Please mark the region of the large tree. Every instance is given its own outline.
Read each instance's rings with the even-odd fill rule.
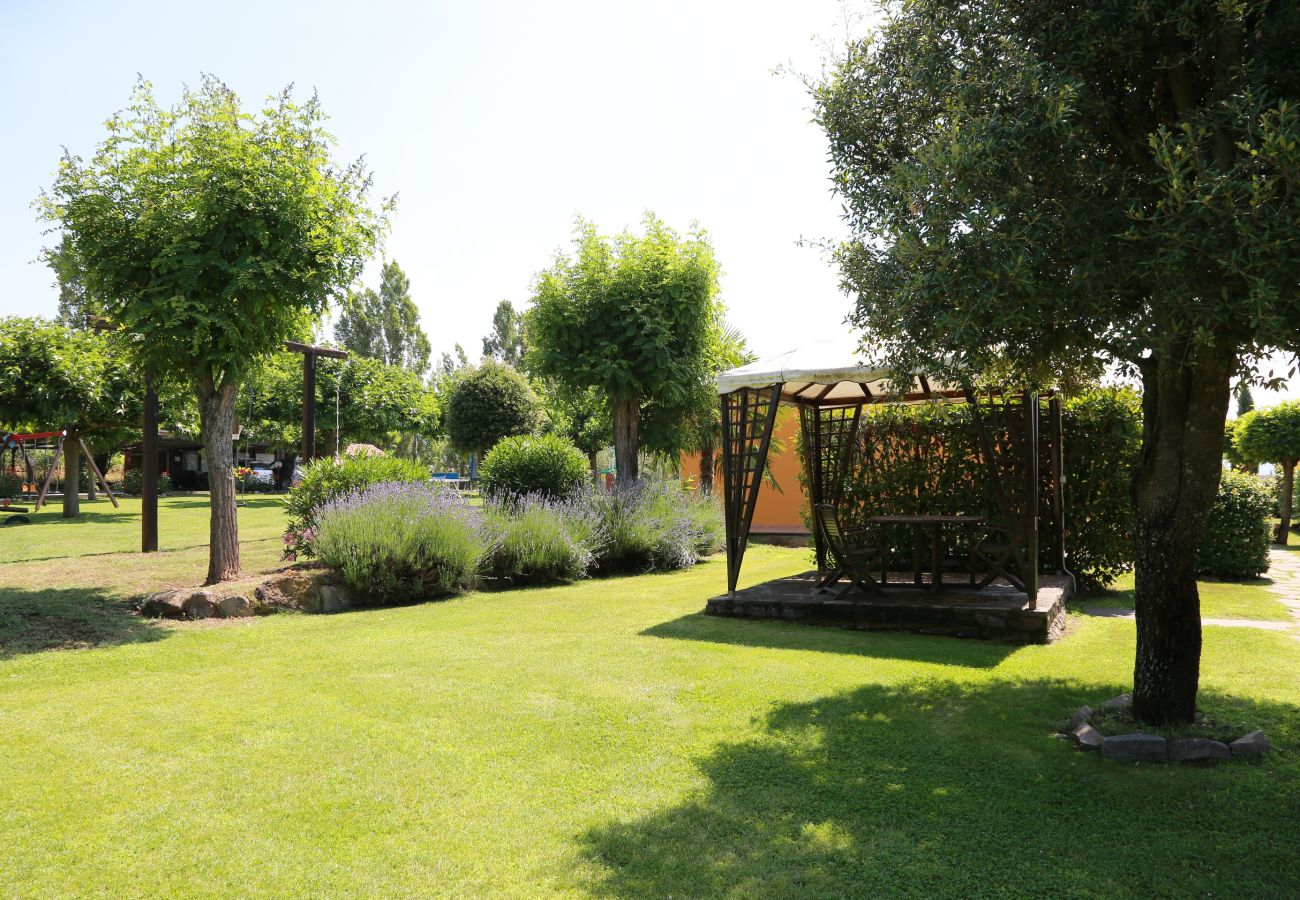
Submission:
[[[362,288],[350,292],[334,329],[334,334],[340,345],[357,355],[377,359],[389,364],[404,367],[421,376],[428,370],[431,349],[429,339],[421,327],[418,309],[410,295],[410,280],[394,259],[383,264],[379,289]]]
[[[491,358],[516,368],[522,368],[525,355],[525,345],[523,323],[523,313],[515,310],[510,301],[502,299],[494,310],[492,332],[482,340],[482,353],[484,358]]]
[[[1267,0],[1225,3],[1098,1],[1086,6],[1064,0],[911,0],[888,5],[873,36],[850,43],[813,85],[817,115],[829,139],[833,178],[852,234],[838,254],[845,287],[858,298],[853,319],[902,365],[936,366],[945,358],[966,372],[1004,371],[1032,386],[1114,362],[1140,375],[1144,400],[1144,449],[1134,477],[1137,633],[1134,690],[1135,714],[1149,723],[1186,723],[1194,717],[1202,640],[1193,553],[1218,486],[1224,423],[1234,377],[1257,378],[1254,364],[1264,351],[1300,349],[1300,65],[1300,4]]]
[[[573,258],[562,255],[536,278],[533,307],[526,313],[530,371],[578,390],[596,389],[604,395],[610,407],[619,484],[638,480],[639,421],[642,404],[654,400],[672,408],[687,405],[691,391],[708,377],[708,350],[718,318],[718,268],[708,236],[696,226],[685,239],[653,215],[645,215],[643,236],[625,232],[610,241],[589,222],[579,222]]]
[[[210,75],[171,108],[160,106],[147,82],[139,82],[126,109],[108,120],[108,135],[88,162],[66,153],[52,189],[43,198],[44,210],[70,240],[90,295],[101,300],[105,314],[138,340],[135,348],[145,371],[183,375],[197,396],[209,475],[211,514],[209,584],[236,577],[240,573],[231,436],[240,384],[250,369],[289,338],[304,337],[346,286],[353,283],[380,240],[386,220],[369,202],[370,178],[360,161],[342,166],[333,161],[334,140],[323,128],[324,114],[316,97],[299,104],[288,89],[269,99],[260,114],[246,113],[232,90]]]
[[[93,445],[115,446],[130,436],[141,415],[140,383],[131,365],[132,355],[125,335],[72,329],[62,323],[36,318],[0,318],[0,430],[66,430],[64,469],[63,515],[70,518],[79,515],[78,489],[82,459],[79,437]]]
[[[1267,461],[1282,467],[1282,482],[1280,492],[1280,522],[1276,532],[1277,543],[1288,545],[1293,505],[1295,467],[1300,461],[1300,401],[1289,401],[1262,410],[1248,411],[1236,424],[1232,432],[1233,448],[1237,457],[1249,464],[1256,465]]]

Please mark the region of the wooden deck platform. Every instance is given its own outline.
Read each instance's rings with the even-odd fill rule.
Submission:
[[[970,587],[966,576],[948,576],[938,591],[890,584],[883,594],[869,594],[853,588],[836,600],[841,584],[823,594],[816,591],[818,572],[811,571],[710,598],[704,611],[710,615],[768,619],[869,630],[894,630],[1025,643],[1050,643],[1065,629],[1065,606],[1071,592],[1068,577],[1041,575],[1037,602],[1031,608],[1026,595],[1001,580],[980,591]],[[908,576],[898,575],[899,582]]]

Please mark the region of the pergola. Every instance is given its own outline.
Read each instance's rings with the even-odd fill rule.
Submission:
[[[1045,520],[1052,530],[1052,561],[1058,572],[1064,572],[1064,528],[1061,457],[1061,416],[1058,398],[1048,398],[1048,435],[1041,435],[1040,397],[1031,391],[978,394],[957,384],[915,370],[900,381],[885,366],[856,360],[854,350],[828,340],[721,373],[716,380],[721,402],[723,498],[725,515],[728,591],[734,596],[779,406],[788,403],[799,410],[805,476],[811,505],[837,502],[860,454],[859,429],[865,407],[877,404],[968,403],[992,498],[1003,516],[1015,520],[1025,543],[1020,549],[1026,590],[1031,606],[1038,590],[1039,525]],[[826,569],[827,550],[820,528],[813,529],[819,571]]]

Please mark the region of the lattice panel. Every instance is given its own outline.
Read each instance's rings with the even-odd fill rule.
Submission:
[[[776,415],[780,384],[764,389],[743,389],[721,397],[724,504],[727,535],[728,589],[734,591],[744,553]]]

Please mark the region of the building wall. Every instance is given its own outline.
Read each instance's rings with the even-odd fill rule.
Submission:
[[[803,518],[803,512],[806,508],[806,499],[800,480],[802,465],[796,445],[799,423],[798,415],[791,409],[779,418],[774,431],[774,438],[780,438],[785,445],[782,453],[769,452],[768,465],[781,491],[776,490],[766,480],[760,484],[758,500],[750,533],[787,534],[807,535],[808,531]],[[681,461],[682,477],[687,483],[693,485],[698,481],[699,465],[699,454],[683,454]],[[720,492],[722,475],[720,461],[715,476],[715,490]]]

